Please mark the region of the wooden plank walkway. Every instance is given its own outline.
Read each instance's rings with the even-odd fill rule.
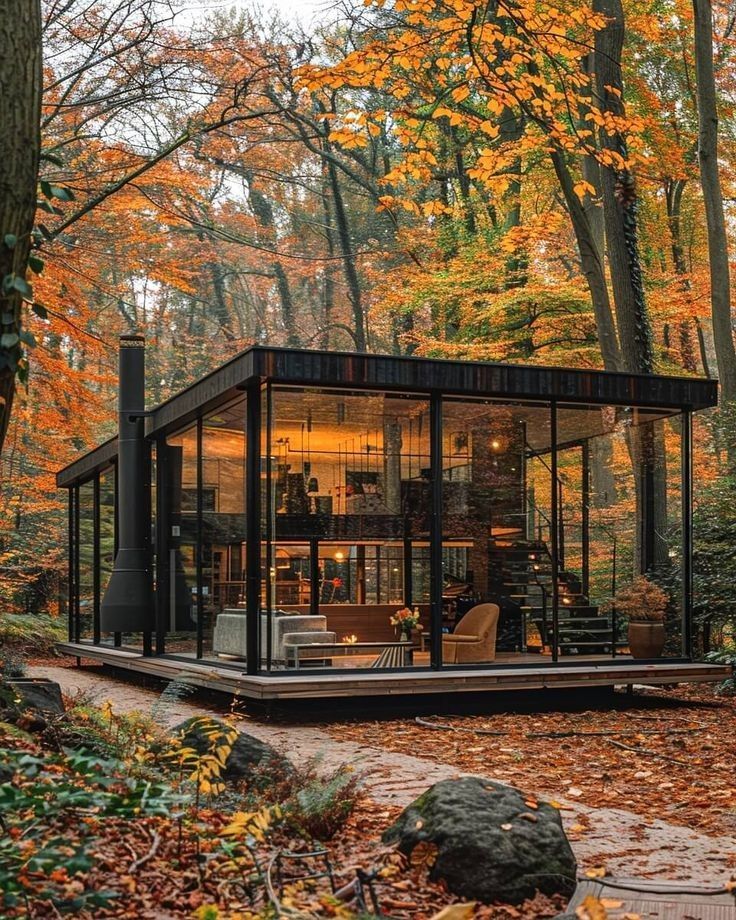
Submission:
[[[507,666],[474,670],[440,671],[421,670],[385,673],[367,670],[365,674],[347,673],[337,668],[334,673],[310,675],[304,671],[286,672],[253,676],[233,667],[211,661],[186,660],[169,657],[145,657],[139,652],[117,648],[65,642],[58,645],[60,652],[169,680],[185,677],[188,681],[204,688],[218,690],[256,700],[290,700],[315,698],[397,696],[518,690],[553,689],[639,684],[656,685],[679,683],[722,681],[731,675],[729,666],[694,663],[666,663],[648,664],[605,662],[589,662],[584,666],[549,666],[516,668]]]
[[[637,916],[644,920],[736,920],[736,900],[732,893],[713,894],[714,890],[691,884],[639,879],[580,880],[567,910],[568,914],[574,915],[576,910],[588,896],[605,899],[607,920],[620,920],[628,916]]]

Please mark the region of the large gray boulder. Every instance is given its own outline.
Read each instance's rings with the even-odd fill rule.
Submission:
[[[432,879],[443,879],[451,891],[464,898],[490,903],[497,901],[514,904],[534,896],[535,892],[570,894],[575,887],[576,861],[563,829],[558,810],[549,804],[532,801],[514,788],[483,778],[467,777],[438,782],[404,810],[394,825],[386,831],[383,838],[385,843],[394,843],[408,856],[420,842],[436,846],[436,856],[431,872]]]
[[[266,781],[267,776],[288,775],[293,769],[291,763],[272,746],[244,732],[239,732],[233,744],[222,775],[226,781],[235,782],[257,778]],[[173,734],[184,746],[193,748],[199,754],[209,753],[213,748],[213,738],[208,731],[204,730],[201,717],[191,717],[173,728]],[[224,733],[228,726],[216,719],[207,719],[208,727],[220,727]]]

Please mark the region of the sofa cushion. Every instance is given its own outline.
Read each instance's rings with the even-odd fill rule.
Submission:
[[[289,633],[284,636],[283,643],[284,647],[288,646],[314,644],[323,644],[336,642],[336,633],[332,631],[324,631],[322,632],[312,631],[306,632],[297,632]]]

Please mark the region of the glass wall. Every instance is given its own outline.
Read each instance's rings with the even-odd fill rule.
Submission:
[[[650,657],[681,655],[682,595],[680,529],[682,510],[681,417],[626,407],[583,407],[559,406],[557,414],[557,469],[559,502],[558,655],[584,657],[592,655]],[[629,642],[629,622],[658,602],[665,611],[665,644],[661,650],[645,656]]]
[[[160,489],[166,493],[159,496],[159,504],[164,507],[163,520],[168,520],[164,557],[157,560],[158,583],[165,596],[165,604],[161,605],[164,617],[166,653],[195,655],[197,651],[197,632],[206,608],[204,593],[198,589],[198,560],[197,548],[199,543],[198,502],[198,439],[197,424],[182,432],[168,437],[164,447],[158,451],[157,457],[160,474]]]
[[[99,474],[99,569],[100,598],[103,598],[112,574],[116,548],[115,493],[115,469],[111,467]],[[113,634],[103,633],[100,640],[109,644],[114,642]]]
[[[202,483],[201,492],[202,514],[202,629],[200,655],[208,656],[212,651],[213,635],[218,616],[225,611],[243,617],[245,605],[245,549],[246,545],[245,484],[246,443],[245,438],[245,397],[241,398],[202,419]],[[226,640],[223,650],[228,648]]]
[[[443,583],[443,661],[447,664],[487,664],[498,659],[510,661],[531,650],[541,652],[549,641],[551,626],[551,598],[549,588],[552,566],[551,450],[551,419],[549,406],[529,403],[504,403],[486,400],[447,400],[443,401],[442,428]],[[495,604],[499,611],[478,605]]]
[[[95,485],[93,480],[79,485],[78,526],[78,601],[77,634],[78,640],[92,640],[96,616],[95,571]]]
[[[397,668],[443,666],[529,665],[591,659],[681,657],[684,649],[683,519],[683,417],[666,411],[521,401],[443,398],[372,391],[264,386],[251,432],[256,448],[248,467],[246,397],[241,396],[157,444],[159,531],[157,535],[158,650],[242,665],[247,662],[248,528],[256,535],[251,545],[251,596],[258,627],[259,667],[281,674],[303,669]],[[116,545],[114,468],[109,468],[73,491],[73,634],[84,641],[94,639],[100,600],[110,579]],[[665,628],[636,629],[641,612],[655,623],[658,604]],[[433,647],[430,611],[435,600],[441,648]],[[661,634],[661,646],[640,644],[641,634]],[[261,511],[255,524],[246,514],[246,498]],[[125,635],[122,644],[142,648],[141,634]],[[432,558],[439,564],[433,586]],[[103,642],[122,640],[107,633]]]
[[[429,634],[429,544],[431,497],[430,418],[428,399],[384,393],[273,387],[266,415],[270,425],[262,466],[271,473],[264,496],[265,554],[263,599],[265,608],[263,663],[275,670],[319,665],[333,667],[396,667],[429,663],[429,650],[424,636]],[[410,620],[404,633],[390,620],[407,607],[417,622]]]

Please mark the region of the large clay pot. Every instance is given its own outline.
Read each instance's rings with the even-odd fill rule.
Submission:
[[[628,637],[630,650],[633,657],[637,659],[652,659],[660,657],[666,641],[666,634],[664,622],[642,621],[630,621],[628,628]]]

